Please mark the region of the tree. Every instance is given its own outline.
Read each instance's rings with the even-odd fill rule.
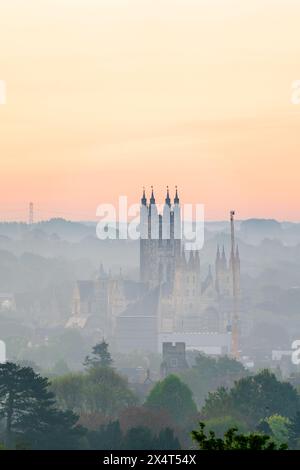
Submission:
[[[85,385],[85,378],[84,374],[80,373],[69,373],[62,376],[56,377],[51,380],[51,388],[54,393],[56,397],[56,401],[59,407],[64,410],[69,409],[73,410],[75,412],[80,414],[86,410],[84,405],[85,401],[84,389]]]
[[[155,439],[150,429],[146,427],[141,426],[139,427],[129,429],[127,433],[124,437],[123,449],[128,450],[153,450],[156,448],[155,444]]]
[[[235,416],[234,410],[232,410],[232,404],[230,394],[226,388],[220,387],[214,392],[209,392],[208,396],[205,401],[204,407],[202,408],[201,413],[208,419],[216,418],[230,414],[231,416]]]
[[[116,417],[121,410],[129,406],[135,405],[137,400],[135,396],[128,386],[128,381],[113,369],[109,367],[94,366],[90,368],[84,373],[74,373],[53,379],[52,384],[52,388],[57,398],[57,402],[62,409],[70,409],[79,414],[88,414],[101,413],[106,416],[112,417]]]
[[[170,428],[176,427],[174,421],[170,415],[167,410],[157,409],[152,407],[150,408],[146,406],[136,406],[134,407],[129,407],[125,408],[120,412],[119,417],[120,423],[122,430],[126,432],[131,428],[141,427],[146,427],[150,429],[153,433],[157,435],[161,431],[167,427]]]
[[[219,417],[210,419],[210,420],[205,421],[205,424],[208,429],[213,431],[216,435],[218,437],[223,437],[226,431],[231,428],[237,428],[243,433],[248,431],[249,430],[246,424],[242,421],[237,419],[230,416],[221,416]]]
[[[5,438],[6,444],[9,448],[18,440],[25,442],[29,441],[32,448],[76,448],[78,444],[79,439],[83,433],[82,429],[76,425],[78,419],[76,415],[69,411],[63,412],[55,408],[55,397],[53,393],[49,391],[49,383],[47,378],[44,378],[37,374],[29,367],[22,367],[12,363],[8,362],[4,364],[0,364],[0,418],[4,419],[5,423]]]
[[[154,448],[158,450],[180,450],[181,448],[178,438],[174,435],[174,430],[169,428],[165,428],[160,431],[160,432],[157,438],[156,439],[155,446]]]
[[[290,447],[294,449],[299,449],[300,447],[300,413],[299,411],[291,418],[289,426],[289,434],[290,438],[289,443],[290,443]]]
[[[150,408],[157,409],[167,410],[176,423],[186,423],[189,418],[197,413],[197,408],[193,400],[191,391],[186,384],[185,384],[175,375],[171,374],[162,381],[159,381],[150,392],[146,400],[145,405]]]
[[[244,420],[250,426],[256,426],[260,420],[272,415],[277,414],[291,418],[299,410],[299,398],[296,391],[291,384],[285,382],[281,382],[276,379],[275,375],[267,370],[264,370],[253,376],[243,378],[236,382],[233,388],[229,390],[221,388],[214,392],[210,393],[202,410],[202,414],[207,418],[225,416],[229,414],[235,418]]]
[[[95,345],[92,350],[92,357],[88,356],[85,358],[84,365],[87,367],[101,366],[102,367],[109,367],[111,366],[113,361],[112,360],[111,356],[108,350],[108,342],[107,344],[103,338],[102,342]]]
[[[114,421],[104,425],[100,426],[98,430],[90,431],[88,432],[87,436],[89,448],[95,450],[121,450],[123,447],[122,439],[123,441],[123,435],[121,430],[119,421]]]
[[[77,425],[78,417],[71,410],[63,411],[59,410],[54,407],[45,407],[42,403],[38,406],[36,406],[32,413],[23,417],[20,425],[20,429],[25,437],[32,449],[53,450],[75,450],[80,448],[80,441],[86,431],[81,426]]]
[[[192,368],[187,369],[180,373],[180,378],[188,385],[192,392],[197,405],[197,406],[202,407],[209,392],[214,391],[221,387],[230,387],[234,386],[234,382],[248,375],[248,373],[242,364],[238,361],[227,356],[223,356],[217,359],[206,355],[202,353],[195,356],[195,363]]]
[[[289,434],[291,421],[287,418],[278,414],[276,414],[266,418],[267,425],[268,424],[272,434],[271,433],[272,437],[276,444],[280,445],[281,444],[288,444],[289,440]]]
[[[287,446],[283,444],[277,447],[276,443],[271,441],[270,436],[254,432],[247,434],[237,434],[238,430],[237,428],[231,428],[226,431],[223,438],[216,438],[214,431],[209,431],[208,436],[205,432],[205,424],[202,422],[199,423],[200,429],[192,431],[192,438],[197,443],[200,450],[209,450],[211,451],[222,450],[220,451],[229,450],[286,450]]]
[[[105,415],[115,417],[122,409],[136,404],[137,400],[134,394],[129,388],[127,379],[119,374],[114,369],[107,367],[94,367],[89,370],[87,374],[84,388],[84,392],[86,396],[88,406],[91,412],[100,411]]]
[[[126,432],[122,431],[119,421],[117,420],[101,426],[96,430],[88,431],[87,436],[88,448],[94,450],[167,450],[180,450],[180,445],[178,440],[175,436],[173,430],[165,428],[157,435],[150,430],[147,426],[138,426],[130,428]]]

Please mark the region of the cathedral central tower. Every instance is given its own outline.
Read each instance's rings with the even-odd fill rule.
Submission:
[[[140,280],[147,283],[151,286],[159,285],[164,282],[172,288],[174,279],[176,260],[180,257],[181,251],[181,227],[180,204],[177,187],[174,200],[172,205],[168,186],[165,201],[161,215],[159,212],[156,203],[153,187],[151,189],[151,196],[148,205],[145,191],[144,189],[141,200],[140,221]]]

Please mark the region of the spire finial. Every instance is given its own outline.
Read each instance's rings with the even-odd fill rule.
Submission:
[[[155,204],[155,199],[154,195],[153,186],[151,186],[151,193],[150,204]]]
[[[175,193],[174,204],[179,204],[178,189],[177,184],[175,187],[176,192]]]
[[[169,195],[169,188],[167,185],[167,193],[165,201],[166,205],[168,205],[170,208],[171,204],[171,201]]]
[[[147,205],[147,201],[145,192],[145,188],[143,185],[143,191],[141,200],[141,204],[146,206]]]

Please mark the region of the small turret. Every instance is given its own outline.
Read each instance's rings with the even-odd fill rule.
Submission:
[[[153,190],[153,186],[151,186],[151,193],[150,204],[153,205],[155,204],[155,199]]]
[[[169,189],[167,185],[167,193],[165,201],[166,205],[170,206],[169,207],[171,206],[171,202],[169,194]]]
[[[177,186],[175,186],[176,191],[175,194],[174,200],[174,204],[179,204],[179,200]]]
[[[143,192],[141,200],[141,204],[145,206],[147,205],[147,201],[145,192],[145,188],[143,186]]]

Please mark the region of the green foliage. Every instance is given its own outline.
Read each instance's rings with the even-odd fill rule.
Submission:
[[[154,450],[156,447],[156,443],[151,432],[149,428],[144,427],[140,426],[141,427],[133,428],[129,429],[127,433],[124,438],[124,449],[129,450]]]
[[[300,449],[300,413],[299,411],[290,419],[289,430],[289,444],[291,448],[296,449]]]
[[[207,428],[214,432],[217,437],[223,437],[226,431],[231,428],[237,428],[243,433],[248,431],[249,429],[246,424],[242,421],[237,420],[237,419],[230,416],[220,416],[222,417],[213,418],[204,422]]]
[[[299,398],[295,389],[289,383],[281,382],[276,379],[275,375],[267,370],[264,370],[256,375],[240,379],[231,390],[220,388],[215,392],[210,393],[202,410],[203,415],[208,418],[230,415],[238,419],[242,419],[250,426],[256,426],[258,422],[268,416],[279,414],[289,418],[293,417],[299,408]]]
[[[81,373],[68,373],[68,374],[52,379],[51,386],[52,391],[55,393],[56,399],[58,406],[62,409],[71,409],[76,412],[80,413],[84,407],[83,403],[84,387],[84,382],[85,376]]]
[[[272,433],[273,440],[279,445],[285,443],[286,445],[289,441],[289,429],[291,422],[289,419],[283,416],[276,414],[266,418],[266,421]]]
[[[85,373],[74,373],[56,378],[52,381],[52,389],[56,396],[58,404],[62,409],[71,409],[79,414],[84,413],[93,413],[100,412],[107,416],[116,417],[122,409],[136,404],[137,400],[134,394],[129,388],[127,379],[118,374],[114,369],[107,367],[102,367],[98,365],[94,365],[93,367],[88,369]]]
[[[220,387],[232,387],[235,381],[247,375],[247,371],[241,363],[234,359],[232,359],[227,356],[223,356],[217,359],[205,355],[201,353],[196,356],[194,366],[180,373],[180,376],[184,382],[188,385],[192,392],[195,400],[199,407],[203,406],[205,399],[209,392],[216,390]]]
[[[153,388],[147,397],[145,405],[151,408],[162,409],[167,410],[176,423],[185,423],[189,418],[197,413],[197,407],[193,400],[192,393],[188,386],[181,381],[180,378],[172,374],[163,380],[158,382]]]
[[[258,431],[271,436],[273,441],[278,445],[283,444],[288,444],[292,447],[292,440],[291,438],[292,434],[291,427],[292,423],[291,420],[285,417],[278,414],[273,415],[268,417],[260,421],[257,427]]]
[[[108,350],[108,343],[107,343],[103,340],[102,342],[95,345],[92,350],[92,357],[88,356],[85,358],[84,365],[87,367],[101,366],[102,367],[109,367],[111,366],[113,361],[112,360],[111,356]]]
[[[0,419],[5,420],[5,438],[6,444],[9,448],[18,442],[23,442],[22,446],[37,449],[59,449],[76,448],[79,440],[82,434],[82,429],[76,425],[78,417],[70,411],[60,411],[55,406],[55,397],[53,393],[49,391],[49,383],[47,378],[44,378],[37,374],[29,367],[22,367],[12,363],[8,362],[4,364],[0,364]]]
[[[126,433],[122,433],[119,421],[114,421],[102,426],[96,431],[89,431],[87,436],[89,449],[98,450],[180,450],[180,445],[178,440],[174,435],[173,430],[166,428],[162,429],[158,435],[155,435],[148,427],[144,426],[132,427]]]
[[[174,435],[174,431],[169,428],[165,428],[160,431],[160,432],[156,440],[156,441],[155,449],[162,450],[179,450],[180,448],[180,444],[178,438]]]
[[[224,438],[217,438],[213,431],[209,431],[208,436],[205,432],[205,423],[199,422],[200,429],[192,431],[192,438],[197,444],[200,450],[208,450],[212,451],[221,450],[221,451],[228,450],[250,450],[254,451],[259,450],[286,450],[287,446],[284,443],[277,447],[276,443],[271,441],[270,436],[254,432],[247,434],[238,434],[238,428],[229,428],[224,434]]]
[[[215,392],[210,392],[206,400],[205,399],[205,404],[201,411],[204,416],[208,419],[215,418],[222,416],[225,416],[229,414],[232,416],[236,416],[235,411],[232,406],[232,400],[230,395],[230,391],[223,387],[219,387]]]
[[[87,436],[89,449],[98,450],[117,450],[122,449],[123,445],[122,443],[123,435],[121,430],[119,421],[114,421],[102,426],[96,431],[89,431]]]

